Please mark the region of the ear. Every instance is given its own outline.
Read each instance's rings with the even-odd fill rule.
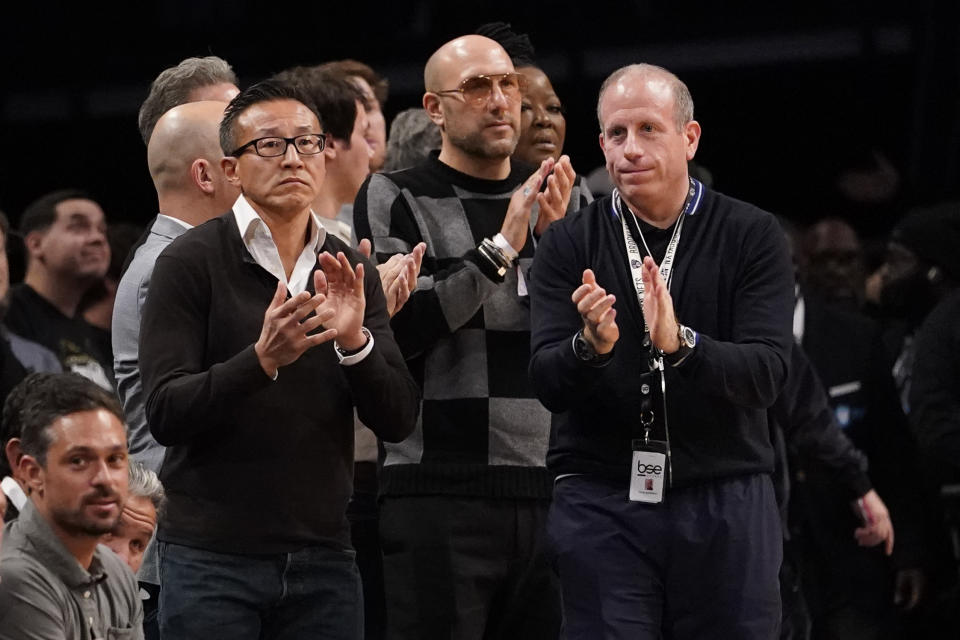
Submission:
[[[43,497],[45,476],[44,469],[33,456],[24,454],[20,459],[18,463],[18,469],[20,478],[25,482],[30,490],[32,495]]]
[[[324,154],[326,158],[326,161],[332,161],[336,159],[338,150],[342,145],[343,143],[332,136],[333,135],[328,134],[327,139],[327,143],[324,149]]]
[[[428,92],[424,94],[422,102],[424,110],[433,122],[442,128],[444,123],[444,118],[440,102],[440,97],[436,94]]]
[[[697,150],[701,133],[701,129],[699,123],[694,120],[689,121],[684,128],[684,133],[687,145],[687,150],[686,157],[688,161],[693,159]]]
[[[45,232],[41,230],[35,230],[28,233],[24,239],[24,245],[27,251],[29,257],[39,256],[42,252],[42,241],[45,236]]]
[[[201,192],[208,195],[213,195],[215,192],[215,182],[211,164],[207,159],[199,158],[194,160],[190,167],[190,177]]]
[[[220,160],[220,164],[227,182],[234,186],[234,187],[242,189],[239,172],[238,158],[231,156],[226,156]]]
[[[10,438],[4,448],[4,452],[3,453],[11,470],[17,470],[22,453],[20,442],[20,438]]]
[[[605,141],[603,133],[601,132],[598,136],[599,144],[601,149],[605,154]]]

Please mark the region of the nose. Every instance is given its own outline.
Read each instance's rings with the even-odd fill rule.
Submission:
[[[100,460],[96,465],[95,472],[89,483],[95,487],[102,487],[114,494],[118,494],[121,486],[126,487],[126,482],[129,472],[127,464],[117,465],[107,460]]]
[[[115,553],[123,560],[125,564],[130,565],[130,553],[128,545],[117,545],[120,549],[115,549]]]
[[[641,142],[640,137],[633,132],[629,130],[624,147],[624,156],[630,158],[642,156],[644,152]]]
[[[97,486],[112,486],[114,483],[112,470],[107,462],[102,460],[97,463],[95,473],[91,480],[91,484]]]
[[[303,164],[303,162],[300,154],[293,143],[288,143],[286,148],[282,157],[282,162],[283,166],[298,166]]]
[[[533,125],[542,128],[552,128],[554,125],[545,107],[541,105],[542,106],[535,106],[533,110],[534,116]]]
[[[498,110],[506,110],[509,106],[509,101],[503,92],[498,82],[493,82],[491,89],[490,100]]]

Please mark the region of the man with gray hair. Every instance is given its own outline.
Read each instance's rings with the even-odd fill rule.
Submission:
[[[149,542],[154,534],[165,496],[163,487],[156,473],[139,463],[131,462],[129,468],[129,493],[118,522],[111,532],[104,535],[102,543],[112,549],[130,568],[135,574],[139,571]]]
[[[239,195],[239,190],[227,182],[220,164],[223,154],[219,144],[219,124],[227,103],[212,101],[198,101],[173,107],[159,118],[149,143],[147,154],[150,174],[157,192],[159,214],[155,218],[142,244],[137,248],[118,285],[112,325],[114,364],[118,395],[122,401],[128,427],[131,458],[153,472],[159,472],[165,449],[151,435],[145,414],[139,357],[140,321],[157,257],[172,241],[192,228],[228,210]],[[144,562],[138,576],[152,597],[145,604],[145,622],[149,638],[154,624],[160,584],[155,543],[150,543],[137,563]]]
[[[160,73],[151,85],[149,94],[141,106],[138,115],[138,126],[145,145],[149,142],[155,126],[162,115],[177,105],[198,101],[218,101],[229,102],[239,91],[237,87],[237,78],[230,65],[224,60],[216,56],[188,58]]]
[[[701,136],[688,89],[674,74],[653,65],[632,65],[614,72],[601,87],[598,105],[601,144],[616,191],[574,214],[554,223],[542,237],[531,272],[532,355],[529,373],[539,398],[553,413],[548,466],[557,476],[547,527],[562,588],[566,638],[773,638],[781,622],[778,577],[782,551],[780,523],[770,476],[775,461],[766,414],[786,382],[792,344],[793,283],[786,242],[773,215],[708,189],[687,173]]]

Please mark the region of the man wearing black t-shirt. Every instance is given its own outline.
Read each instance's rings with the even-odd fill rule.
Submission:
[[[598,114],[601,125],[600,141],[616,192],[551,225],[540,241],[530,278],[532,342],[531,377],[538,396],[553,413],[548,466],[558,477],[547,527],[562,587],[566,638],[775,638],[780,620],[778,574],[781,558],[781,529],[770,475],[774,460],[766,413],[786,381],[791,347],[792,274],[784,237],[772,215],[708,189],[688,175],[687,162],[693,158],[701,136],[688,89],[673,73],[650,65],[633,65],[614,72],[601,87]]]
[[[93,328],[76,312],[83,294],[104,276],[109,265],[110,253],[105,234],[106,226],[104,214],[100,206],[81,191],[65,190],[47,194],[30,205],[21,216],[20,231],[24,239],[28,261],[24,283],[12,288],[6,323],[17,334],[45,346],[56,354],[65,370],[76,372],[110,391],[114,388],[111,357],[98,346]]]

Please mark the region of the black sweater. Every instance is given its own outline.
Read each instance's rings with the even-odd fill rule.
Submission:
[[[189,232],[174,241],[158,258],[143,311],[140,339],[140,365],[145,389],[147,420],[154,438],[168,447],[160,475],[169,497],[157,536],[165,541],[224,552],[267,553],[291,551],[310,544],[347,543],[345,508],[352,491],[354,404],[362,421],[383,439],[396,441],[408,436],[415,423],[420,393],[404,364],[390,330],[386,306],[376,269],[365,261],[366,326],[376,339],[372,352],[355,366],[340,366],[331,340],[306,352],[294,363],[281,368],[275,382],[260,368],[253,346],[260,334],[265,311],[275,291],[277,279],[256,263],[243,245],[232,211]],[[354,264],[363,258],[330,234],[321,248],[332,253],[343,251]]]
[[[673,457],[674,486],[690,485],[723,477],[773,471],[773,455],[765,410],[775,401],[785,381],[792,343],[793,278],[784,235],[772,216],[748,204],[705,189],[702,201],[685,220],[676,258],[671,292],[679,321],[701,333],[695,351],[678,368],[667,366],[667,406]],[[554,413],[548,467],[558,473],[593,473],[628,482],[632,439],[638,432],[640,375],[646,368],[642,346],[643,318],[632,281],[620,224],[607,197],[552,225],[543,236],[531,271],[532,339],[531,379],[542,402]],[[583,323],[570,297],[588,267],[594,270],[598,283],[615,296],[620,337],[609,365],[600,369],[577,360],[570,342]],[[662,420],[658,417],[656,436],[662,436]]]

